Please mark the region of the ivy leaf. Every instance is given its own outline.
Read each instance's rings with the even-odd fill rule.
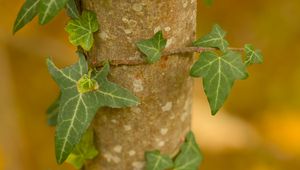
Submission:
[[[244,47],[245,52],[246,54],[246,58],[245,65],[248,66],[254,64],[259,64],[263,63],[263,56],[260,50],[255,50],[254,46],[251,44],[246,44]]]
[[[144,53],[147,57],[147,62],[151,64],[156,62],[161,59],[160,58],[162,54],[162,52],[166,46],[166,39],[163,38],[163,34],[162,31],[158,31],[153,37],[149,39],[140,41],[136,43],[136,44],[140,51]]]
[[[164,170],[169,169],[173,167],[173,162],[171,158],[167,155],[162,155],[161,156],[160,151],[152,151],[150,152],[146,152],[145,156],[146,158],[146,169],[149,170]]]
[[[199,60],[192,66],[190,73],[191,76],[196,77],[203,77],[203,84],[206,95],[207,95],[211,110],[214,116],[222,106],[227,98],[235,80],[243,79],[247,78],[248,75],[245,69],[245,66],[242,61],[241,56],[238,52],[229,51],[222,56],[218,56],[215,52],[205,52],[201,53]]]
[[[61,93],[60,93],[56,100],[51,104],[47,110],[46,114],[47,112],[47,115],[48,125],[52,126],[56,126],[57,122],[57,118],[59,113],[59,107],[61,95]]]
[[[81,169],[87,160],[90,160],[94,158],[98,155],[98,152],[94,145],[93,136],[94,135],[92,129],[89,129],[83,136],[79,144],[77,144],[75,148],[72,152],[68,157],[66,161],[67,162],[71,164],[77,169]]]
[[[80,16],[80,14],[75,0],[69,0],[66,5],[67,14],[73,19],[78,19]]]
[[[195,138],[192,132],[189,132],[186,136],[185,142],[181,147],[179,155],[176,158],[174,163],[175,167],[174,170],[197,170],[203,158],[202,157],[199,147],[196,142],[195,139]]]
[[[226,52],[229,44],[225,39],[226,33],[219,25],[215,24],[212,29],[212,31],[208,34],[199,39],[194,42],[193,43],[194,46],[199,47],[208,47],[219,48],[222,52]]]
[[[107,76],[109,72],[109,64],[106,62],[101,71],[97,72],[93,75],[91,71],[88,71],[88,66],[83,54],[79,53],[79,62],[63,69],[58,69],[50,59],[47,60],[48,68],[50,73],[59,86],[62,93],[60,101],[58,118],[55,141],[57,162],[60,164],[64,162],[77,144],[79,143],[82,136],[90,125],[91,122],[98,109],[105,106],[113,108],[119,108],[133,106],[139,104],[137,97],[127,90],[107,80]]]
[[[32,20],[38,13],[38,7],[40,0],[26,0],[22,7],[21,8],[16,19],[14,24],[13,31],[14,34]]]
[[[95,13],[88,11],[83,11],[82,16],[81,16],[77,19],[73,19],[69,21],[65,29],[69,34],[69,39],[72,44],[76,46],[81,46],[84,50],[89,51],[92,47],[94,42],[93,33],[97,31],[98,31],[99,27],[96,15]]]
[[[69,0],[41,0],[41,2],[39,4],[39,22],[42,26],[43,25],[47,23],[57,15],[65,6],[68,1]]]

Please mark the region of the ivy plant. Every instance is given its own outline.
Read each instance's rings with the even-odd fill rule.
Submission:
[[[93,130],[91,129],[89,129],[84,135],[81,139],[79,144],[76,145],[76,146],[72,152],[68,157],[66,161],[67,162],[71,164],[77,169],[79,169],[83,167],[83,166],[86,162],[86,160],[90,160],[97,156],[99,152],[98,151],[95,147],[93,143],[94,137]]]
[[[97,20],[96,14],[92,12],[88,11],[83,11],[82,15],[80,17],[70,20],[67,25],[65,29],[68,32],[69,36],[69,40],[73,45],[77,46],[81,46],[85,51],[89,51],[92,47],[94,42],[93,33],[97,31],[98,31],[99,27]]]
[[[212,29],[212,30],[209,34],[205,35],[201,38],[194,42],[193,45],[197,47],[214,47],[219,49],[223,52],[226,52],[229,44],[225,39],[226,33],[219,25],[215,24]]]
[[[226,33],[219,25],[215,24],[212,28],[211,32],[201,37],[197,40],[193,42],[193,47],[196,47],[202,50],[199,59],[195,62],[191,68],[190,73],[191,76],[196,78],[201,77],[203,78],[203,86],[210,105],[212,115],[215,115],[224,104],[229,95],[233,85],[236,80],[242,80],[247,78],[248,74],[246,70],[246,67],[253,64],[258,64],[263,62],[263,57],[260,51],[255,49],[252,44],[246,44],[244,49],[234,48],[229,48],[229,42],[225,39]],[[161,32],[158,32],[151,38],[147,40],[143,40],[137,43],[138,48],[146,55],[148,62],[152,64],[160,59],[165,46],[161,45],[165,40]],[[243,61],[243,56],[238,52],[243,50],[245,54],[245,61]],[[193,51],[194,48],[190,47]]]
[[[147,152],[145,153],[146,161],[146,169],[149,170],[197,170],[202,160],[202,157],[201,152],[195,140],[194,134],[190,131],[191,132],[188,132],[186,136],[185,141],[181,146],[180,151],[173,159],[168,155],[164,155],[160,153],[161,152],[156,150],[154,151]]]
[[[146,59],[148,63],[152,64],[160,60],[162,53],[166,45],[167,41],[167,40],[163,38],[163,34],[162,31],[158,31],[152,38],[144,40],[138,41],[136,44],[140,51],[142,51],[147,57]]]
[[[245,66],[239,53],[231,51],[229,51],[222,55],[219,55],[214,52],[205,52],[201,53],[199,60],[194,64],[190,71],[190,75],[194,77],[203,77],[203,83],[204,89],[208,99],[211,109],[213,115],[215,115],[222,106],[229,94],[233,84],[235,80],[239,80],[244,79],[248,77]]]
[[[255,48],[252,44],[245,44],[244,49],[247,55],[246,57],[246,61],[244,62],[246,66],[248,66],[254,64],[259,64],[263,63],[263,58],[262,54],[260,50],[256,49]]]
[[[94,33],[100,30],[100,26],[95,13],[91,11],[79,11],[78,0],[26,0],[17,16],[13,29],[14,34],[31,21],[37,16],[39,17],[39,24],[43,25],[49,22],[64,8],[70,17],[65,29],[69,36],[70,43],[77,47],[78,62],[70,66],[61,69],[56,66],[50,57],[47,61],[48,70],[60,89],[60,94],[51,106],[47,109],[48,124],[56,127],[55,143],[56,157],[58,164],[65,162],[72,163],[78,170],[85,164],[86,160],[92,159],[100,152],[96,150],[93,141],[93,130],[90,125],[97,111],[102,107],[119,108],[130,107],[138,105],[140,101],[131,91],[120,86],[108,80],[107,77],[110,71],[110,61],[106,61],[102,63],[102,67],[98,69],[88,63],[86,54],[93,48],[94,40]],[[246,68],[251,65],[263,63],[263,58],[262,53],[251,44],[247,44],[242,48],[231,48],[226,38],[226,33],[219,25],[215,24],[210,32],[193,42],[191,46],[183,47],[172,52],[168,52],[166,48],[167,40],[163,35],[163,31],[159,31],[149,39],[140,40],[135,43],[137,47],[144,56],[145,61],[149,64],[154,64],[159,61],[163,56],[175,53],[188,52],[195,52],[200,53],[198,59],[191,67],[190,76],[203,79],[203,85],[213,116],[217,113],[223,105],[228,97],[234,83],[238,80],[246,79],[248,75]],[[199,147],[196,142],[193,133],[188,132],[178,154],[174,158],[166,154],[162,154],[157,150],[145,152],[146,166],[146,170],[196,170],[199,166],[202,160],[202,156]],[[213,0],[204,0],[207,4],[211,4]]]
[[[54,64],[51,59],[47,59],[48,68],[50,73],[61,89],[61,96],[59,104],[59,111],[56,130],[56,156],[58,163],[63,163],[67,158],[81,138],[89,126],[94,116],[99,108],[106,106],[113,108],[119,108],[133,106],[139,104],[138,99],[129,91],[107,80],[107,76],[109,72],[109,64],[105,63],[104,67],[99,71],[88,70],[88,65],[83,54],[79,53],[79,62],[63,69],[58,69]]]

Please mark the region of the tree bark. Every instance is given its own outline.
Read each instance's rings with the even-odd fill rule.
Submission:
[[[127,65],[117,66],[112,66],[109,79],[132,91],[141,100],[141,104],[136,107],[120,109],[101,109],[97,115],[93,124],[95,131],[95,143],[100,153],[98,157],[85,166],[85,170],[137,170],[144,169],[145,165],[144,155],[145,151],[159,150],[163,153],[173,156],[177,154],[186,134],[190,129],[191,115],[190,117],[191,106],[192,80],[189,76],[189,70],[193,60],[193,54],[173,54],[175,55],[163,57],[158,63],[150,65],[139,65],[131,66]],[[95,45],[92,51],[89,55],[90,62],[97,63],[107,59],[112,60],[135,60],[140,59],[140,53],[134,44],[139,40],[152,37],[156,31],[162,30],[166,39],[168,39],[166,50],[172,50],[183,47],[190,46],[195,37],[196,19],[196,0],[82,0],[82,7],[97,13],[101,31],[95,36]]]

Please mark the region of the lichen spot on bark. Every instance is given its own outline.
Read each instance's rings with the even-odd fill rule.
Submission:
[[[172,108],[172,104],[173,106],[172,102],[168,102],[161,108],[163,112],[170,111]]]
[[[161,128],[160,131],[161,135],[166,135],[168,131],[168,129],[166,128]]]
[[[136,152],[135,150],[131,150],[128,152],[129,156],[133,156],[137,153]]]
[[[133,88],[134,92],[140,92],[144,90],[143,84],[142,80],[138,79],[134,79],[133,82],[133,86],[134,90]]]
[[[183,8],[186,8],[188,5],[188,0],[184,0],[182,1],[183,5]]]
[[[168,32],[172,29],[169,27],[170,26],[166,27],[163,29],[167,32]]]
[[[134,170],[142,170],[144,168],[145,164],[145,162],[135,161],[137,162],[133,162],[132,165],[133,169],[134,167]]]
[[[137,12],[141,12],[143,9],[143,4],[141,3],[135,3],[132,5],[132,9]]]
[[[117,153],[121,153],[122,151],[122,146],[120,145],[118,145],[114,147],[113,150]]]
[[[158,147],[163,147],[165,145],[165,141],[159,141],[158,143]]]
[[[132,128],[130,125],[124,125],[124,127],[125,131],[129,131],[133,129]]]
[[[103,154],[103,155],[107,162],[111,162],[118,163],[122,160],[117,156],[115,156],[108,152],[106,153]]]

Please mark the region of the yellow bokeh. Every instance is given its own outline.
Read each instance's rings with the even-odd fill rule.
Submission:
[[[244,43],[251,43],[262,50],[265,57],[264,64],[249,67],[249,79],[236,82],[231,94],[223,109],[214,117],[210,115],[209,107],[200,82],[195,83],[193,114],[193,128],[204,155],[204,160],[201,170],[300,170],[300,164],[300,21],[300,0],[281,1],[277,0],[215,0],[211,8],[203,5],[202,0],[198,0],[198,20],[197,35],[201,36],[208,32],[214,23],[221,25],[227,33],[230,46],[242,47]],[[46,125],[45,110],[58,94],[58,89],[48,72],[45,63],[46,56],[51,56],[59,66],[64,66],[74,62],[76,58],[74,54],[75,48],[69,44],[64,28],[68,19],[63,12],[51,22],[45,26],[39,26],[36,19],[13,37],[11,30],[14,20],[20,7],[25,0],[0,0],[0,126],[0,170],[74,170],[68,165],[57,165],[55,160],[54,147],[54,129]]]
[[[291,111],[287,110],[281,112],[277,110],[273,111],[269,111],[263,115],[269,115],[264,117],[262,120],[261,125],[263,128],[263,132],[266,139],[267,144],[271,144],[279,150],[279,151],[284,153],[288,155],[298,156],[299,158],[300,154],[300,112]],[[270,116],[271,115],[275,113],[273,112],[276,112],[276,116]]]
[[[0,170],[4,170],[4,157],[3,152],[1,146],[0,147]]]

